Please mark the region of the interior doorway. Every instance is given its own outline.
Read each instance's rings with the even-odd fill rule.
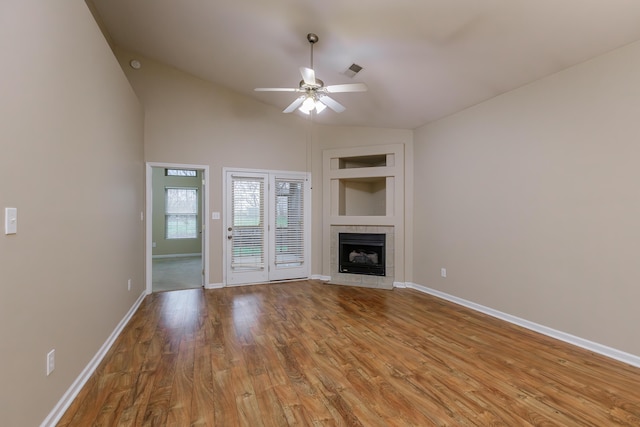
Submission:
[[[206,215],[208,211],[207,194],[208,167],[201,165],[158,163],[148,163],[146,172],[147,180],[146,196],[147,202],[146,253],[147,293],[197,288],[204,286],[208,281],[208,269]]]

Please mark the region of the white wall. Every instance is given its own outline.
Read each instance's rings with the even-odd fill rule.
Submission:
[[[83,1],[3,0],[0,4],[0,54],[3,59],[0,73],[0,209],[9,206],[18,208],[18,235],[0,234],[0,425],[31,426],[40,424],[94,355],[144,290],[143,228],[139,213],[143,210],[143,110]],[[50,376],[45,375],[45,356],[50,349],[56,349],[56,368]],[[132,279],[132,291],[127,291],[127,279]]]
[[[415,136],[415,247],[414,282],[568,333],[640,356],[640,341],[638,337],[640,289],[640,199],[638,189],[640,181],[640,119],[640,43],[635,43],[418,129]],[[440,278],[440,267],[447,267],[448,278]]]

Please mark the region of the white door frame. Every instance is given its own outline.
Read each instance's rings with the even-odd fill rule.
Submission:
[[[269,214],[269,203],[268,199],[269,193],[269,176],[267,173],[245,170],[241,172],[235,169],[225,169],[223,181],[224,182],[223,215],[224,236],[223,241],[224,247],[223,251],[224,255],[224,280],[225,286],[239,286],[247,284],[264,283],[269,282],[269,256],[268,233],[267,229]],[[233,179],[229,179],[229,175],[239,174],[243,178],[262,180],[263,186],[263,199],[259,201],[262,207],[264,221],[262,225],[263,238],[263,269],[258,268],[247,271],[232,273],[230,266],[232,258],[231,252],[235,239],[230,240],[230,236],[236,232],[237,227],[233,226],[230,221],[230,216],[232,191],[231,188]],[[230,228],[234,229],[233,233]]]
[[[252,282],[236,285],[229,285],[227,275],[228,260],[227,239],[226,234],[229,226],[228,221],[228,210],[231,208],[228,206],[227,183],[227,176],[229,173],[248,174],[264,174],[268,175],[266,182],[270,183],[272,175],[286,176],[291,175],[304,176],[307,183],[305,187],[305,203],[304,207],[305,213],[305,219],[308,219],[308,224],[305,228],[305,260],[307,263],[307,271],[309,278],[311,274],[311,261],[312,257],[311,250],[311,228],[312,230],[311,205],[312,197],[311,190],[312,186],[311,179],[311,173],[307,172],[241,168],[223,167],[222,173],[223,189],[223,210],[222,215],[224,232],[222,242],[223,264],[223,270],[222,268],[224,286],[239,286],[256,284]],[[271,209],[271,202],[268,201],[266,208]],[[269,265],[272,260],[265,260],[265,265]]]
[[[202,197],[203,201],[202,212],[202,254],[204,274],[203,275],[203,286],[206,287],[209,282],[209,225],[208,221],[209,213],[209,165],[203,165],[185,164],[154,162],[146,162],[145,203],[146,203],[145,248],[146,294],[152,294],[152,243],[153,239],[152,230],[152,208],[153,204],[152,195],[153,191],[152,172],[152,167],[184,169],[194,169],[203,171],[203,186]]]

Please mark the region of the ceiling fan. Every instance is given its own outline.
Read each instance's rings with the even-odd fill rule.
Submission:
[[[317,34],[309,33],[306,38],[310,44],[311,52],[311,61],[310,68],[304,67],[300,67],[302,78],[298,88],[256,88],[255,91],[264,91],[291,92],[302,93],[302,95],[295,99],[283,112],[290,113],[298,109],[305,114],[309,114],[315,110],[318,114],[328,107],[338,113],[345,111],[345,107],[327,95],[330,93],[351,92],[362,92],[367,91],[367,87],[364,83],[342,84],[325,86],[323,81],[316,78],[313,68],[313,45],[319,41]]]

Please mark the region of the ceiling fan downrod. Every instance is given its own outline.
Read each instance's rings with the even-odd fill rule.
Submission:
[[[309,42],[311,46],[310,63],[310,68],[313,69],[313,48],[314,44],[318,42],[319,38],[316,34],[312,33],[308,33],[310,34],[307,34],[307,39]]]

